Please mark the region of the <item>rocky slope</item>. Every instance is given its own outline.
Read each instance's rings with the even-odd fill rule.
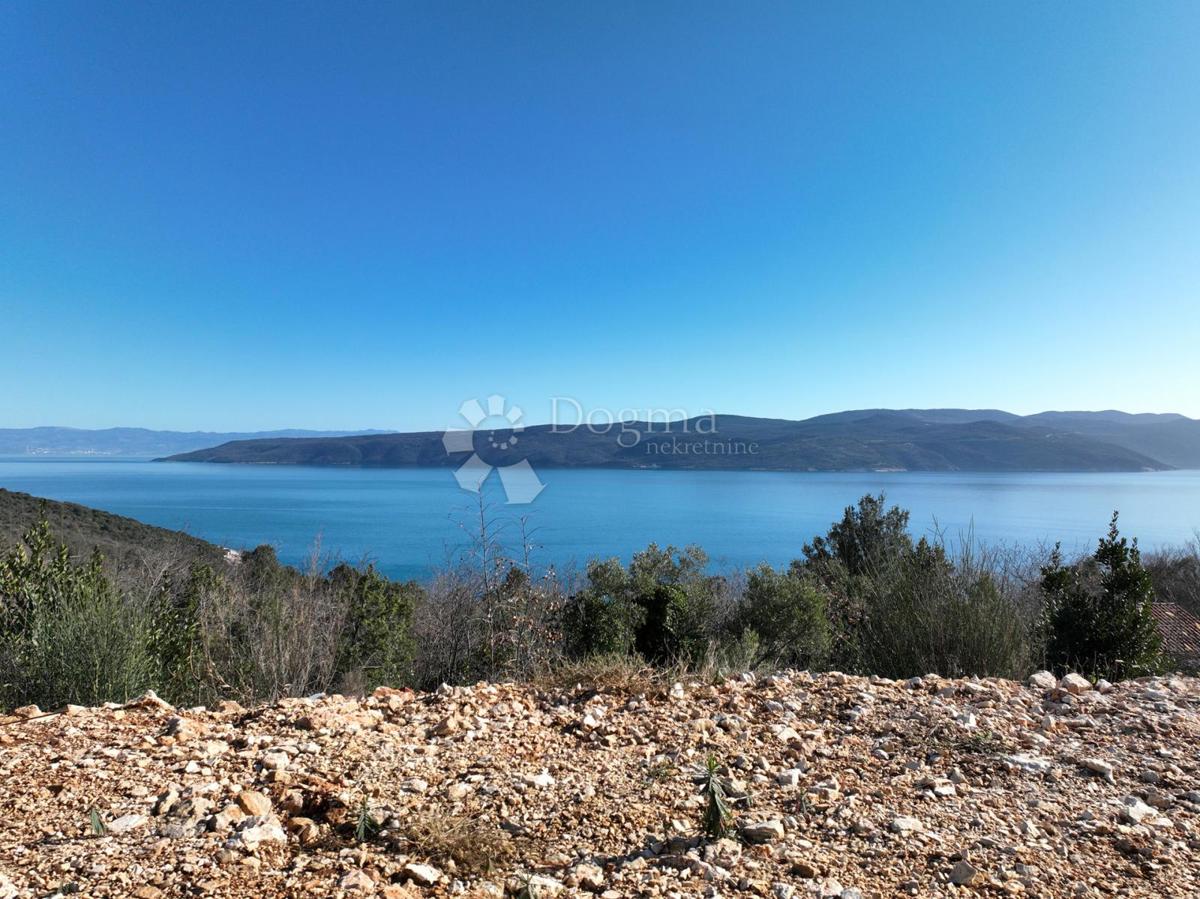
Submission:
[[[907,682],[791,673],[638,692],[486,685],[421,694],[384,690],[362,701],[334,696],[282,701],[262,708],[172,709],[151,696],[128,705],[45,714],[29,707],[1,721],[0,897],[78,894],[101,897],[449,896],[553,895],[838,897],[947,896],[1200,896],[1200,680],[1151,679],[1092,689],[1083,679],[1035,675],[1030,684],[928,677]],[[723,762],[739,831],[715,843],[698,838],[697,766],[710,754]]]

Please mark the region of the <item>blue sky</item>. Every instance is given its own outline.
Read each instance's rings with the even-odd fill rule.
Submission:
[[[856,407],[975,406],[1024,412],[1062,408],[1200,412],[1200,5],[1193,3],[285,3],[123,4],[8,2],[0,13],[0,424],[187,428],[442,428],[465,398],[503,392],[534,420],[546,420],[551,396],[573,396],[586,408],[667,408],[795,418]]]

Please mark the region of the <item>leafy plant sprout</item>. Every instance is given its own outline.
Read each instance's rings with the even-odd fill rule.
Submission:
[[[357,842],[362,843],[367,841],[376,835],[381,829],[380,823],[371,814],[366,798],[364,797],[358,809],[355,827],[355,835]]]
[[[718,773],[719,764],[715,755],[709,754],[706,759],[701,791],[706,800],[700,826],[705,836],[712,840],[717,840],[726,836],[732,828],[733,819],[724,788]]]

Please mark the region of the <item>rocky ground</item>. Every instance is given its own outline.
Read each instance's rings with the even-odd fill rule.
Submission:
[[[1151,679],[1093,688],[1082,679],[1034,675],[1029,684],[930,677],[905,681],[794,673],[638,691],[485,685],[420,694],[385,689],[362,701],[334,696],[282,701],[262,708],[173,709],[151,696],[129,705],[44,714],[30,707],[0,722],[0,897],[80,894],[101,897],[448,896],[661,896],[876,897],[906,896],[1200,896],[1200,680]],[[701,840],[698,768],[711,753],[722,765],[738,828],[719,841]]]

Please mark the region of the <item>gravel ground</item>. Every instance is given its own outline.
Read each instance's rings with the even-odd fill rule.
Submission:
[[[982,895],[1200,897],[1200,681],[1176,676],[1092,687],[1083,678],[1036,674],[1028,683],[927,677],[904,681],[789,672],[767,677],[615,690],[489,684],[425,694],[383,689],[363,700],[332,696],[287,700],[259,708],[174,709],[151,695],[128,705],[44,713],[30,707],[0,721],[0,767],[4,781],[0,835],[0,897],[75,895],[108,897],[451,896],[677,896],[862,897]],[[698,771],[710,754],[717,760],[734,812],[733,830],[719,841],[701,839]]]

